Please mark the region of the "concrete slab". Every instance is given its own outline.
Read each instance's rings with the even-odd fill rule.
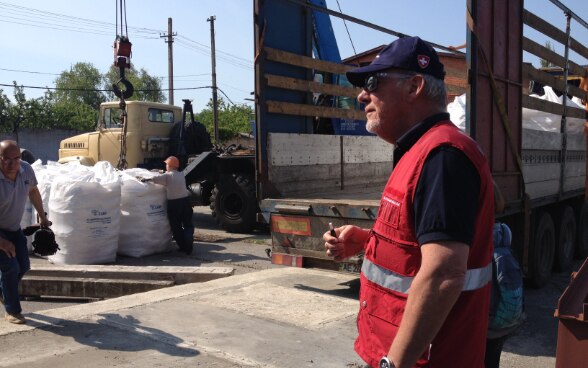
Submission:
[[[356,332],[354,320],[357,307],[356,276],[324,271],[292,268],[280,268],[245,274],[203,283],[181,285],[94,303],[26,314],[29,324],[22,326],[0,323],[0,346],[9,353],[0,362],[0,366],[46,367],[56,365],[62,367],[74,366],[99,367],[110,366],[129,367],[134,366],[271,367],[361,367],[361,360],[352,350]]]
[[[29,296],[63,296],[73,298],[86,298],[93,299],[114,298],[132,294],[145,292],[166,287],[170,287],[175,285],[174,279],[162,280],[138,280],[95,278],[90,277],[42,276],[31,276],[27,275],[25,280],[20,284],[20,295],[24,297]]]
[[[26,274],[20,285],[20,295],[25,296],[58,296],[78,298],[114,298],[180,284],[203,282],[234,275],[234,267],[193,267],[171,266],[129,266],[107,265],[44,265],[32,263],[31,271]]]
[[[198,282],[203,282],[234,275],[234,267],[215,267],[171,266],[136,266],[114,265],[62,265],[31,263],[31,270],[24,276],[41,276],[64,277],[107,278],[111,279],[144,280],[152,280],[173,279],[177,285]]]

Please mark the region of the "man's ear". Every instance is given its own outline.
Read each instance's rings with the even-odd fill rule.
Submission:
[[[411,101],[419,97],[423,90],[425,85],[425,80],[422,75],[416,74],[409,79],[408,84],[408,97]]]

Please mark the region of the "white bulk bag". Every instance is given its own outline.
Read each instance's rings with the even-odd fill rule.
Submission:
[[[172,236],[166,210],[166,187],[149,182],[141,183],[136,177],[152,178],[156,174],[144,169],[126,169],[121,176],[122,181],[121,198],[121,213],[118,254],[133,257],[140,257],[148,255],[172,251],[173,247],[171,242]]]
[[[70,172],[54,178],[49,201],[49,210],[53,230],[60,249],[55,255],[48,257],[51,262],[62,264],[95,264],[115,262],[118,243],[118,236],[120,225],[120,212],[121,186],[119,178],[114,169],[109,163],[103,161],[90,168],[80,165],[70,165]]]

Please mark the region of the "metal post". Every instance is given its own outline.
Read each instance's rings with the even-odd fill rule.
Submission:
[[[178,34],[172,32],[172,20],[171,16],[168,20],[168,33],[159,36],[162,38],[166,38],[165,42],[168,44],[168,96],[169,104],[172,105],[174,104],[174,97],[173,74],[173,41],[174,43],[173,37]]]
[[[216,18],[215,16],[210,16],[207,20],[211,25],[211,53],[212,75],[212,90],[213,108],[213,112],[214,134],[215,144],[219,143],[218,118],[218,107],[217,94],[216,73],[215,46],[214,22]]]
[[[560,131],[562,134],[561,161],[560,172],[559,198],[561,199],[563,195],[564,187],[565,175],[567,156],[567,98],[569,87],[568,83],[569,71],[569,52],[571,40],[571,31],[570,27],[571,19],[571,14],[566,11],[566,40],[564,56],[565,62],[563,73],[564,89],[562,99],[563,115],[562,113]]]

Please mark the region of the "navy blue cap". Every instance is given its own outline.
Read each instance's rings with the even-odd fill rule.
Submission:
[[[445,76],[444,65],[440,62],[436,51],[428,44],[418,37],[406,37],[400,38],[391,43],[382,50],[368,66],[352,69],[346,73],[347,78],[354,86],[363,87],[366,79],[369,75],[389,69],[401,69],[418,73],[428,74],[438,79],[443,80]]]

